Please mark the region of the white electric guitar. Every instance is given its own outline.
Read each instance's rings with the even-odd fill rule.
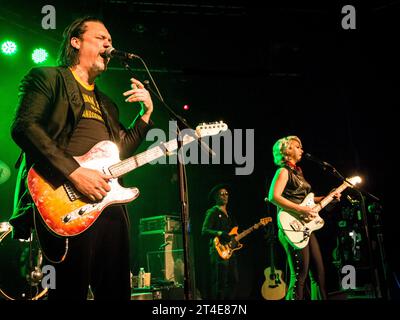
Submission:
[[[116,144],[110,141],[101,141],[94,146],[85,154],[74,158],[83,167],[97,170],[113,176],[109,183],[111,189],[101,201],[92,201],[78,192],[72,184],[67,181],[60,185],[55,184],[52,177],[47,177],[34,167],[29,170],[27,182],[30,193],[39,213],[49,230],[60,236],[74,236],[83,232],[91,226],[107,206],[115,204],[121,204],[131,202],[139,196],[139,188],[124,188],[118,183],[118,178],[139,167],[165,155],[169,155],[178,148],[177,141],[174,139],[124,160],[120,161],[118,148]],[[196,127],[196,131],[192,131],[193,135],[185,134],[182,139],[182,144],[185,145],[202,137],[215,135],[228,129],[227,125],[223,121],[209,124],[203,123]]]
[[[344,180],[343,184],[336,189],[320,201],[317,206],[314,201],[314,194],[310,192],[299,206],[316,207],[317,214],[315,218],[309,222],[305,222],[297,219],[289,213],[282,210],[278,213],[278,226],[283,232],[289,243],[294,247],[298,249],[302,249],[308,244],[310,236],[312,232],[321,228],[324,226],[324,220],[319,216],[318,212],[331,202],[334,198],[334,193],[341,192],[347,188],[361,182],[361,178],[357,176]]]

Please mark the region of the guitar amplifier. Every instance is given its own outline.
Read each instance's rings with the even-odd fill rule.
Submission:
[[[162,215],[140,219],[139,230],[139,245],[141,254],[140,263],[143,266],[147,266],[147,271],[152,274],[152,279],[156,279],[160,280],[173,282],[177,284],[183,283],[183,254],[182,231],[180,217],[171,215]]]
[[[182,233],[167,233],[161,230],[155,230],[153,231],[148,231],[140,233],[139,241],[140,253],[141,253],[140,262],[140,266],[147,266],[147,271],[151,273],[152,279],[156,278],[160,280],[171,281],[175,283],[183,283],[183,252]]]
[[[180,233],[182,229],[181,226],[181,222],[180,217],[171,215],[158,215],[160,216],[155,216],[147,218],[140,219],[139,227],[139,231],[141,235],[146,234],[158,233],[162,232],[169,233]]]
[[[158,280],[162,282],[169,282],[175,285],[183,285],[184,279],[184,264],[183,249],[178,249],[174,250],[152,251],[147,251],[147,270],[151,273],[152,279]]]

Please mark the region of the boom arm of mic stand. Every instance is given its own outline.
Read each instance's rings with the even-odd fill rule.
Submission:
[[[190,126],[186,121],[185,119],[180,116],[166,104],[160,95],[153,90],[150,86],[148,80],[144,80],[144,84],[147,90],[150,91],[153,95],[157,97],[157,98],[166,109],[171,116],[178,121],[179,124],[188,129],[191,129],[194,133],[194,129],[190,127]],[[199,144],[203,150],[213,157],[217,154],[203,141],[199,137],[195,137],[195,139]],[[123,64],[127,70],[128,69],[134,76],[134,72],[126,61],[124,61]]]
[[[334,167],[330,164],[326,162],[323,162],[324,168],[326,168],[328,167],[332,169],[332,174],[334,175],[343,181],[345,181],[351,185],[353,189],[357,190],[357,191],[367,195],[376,201],[380,201],[380,199],[369,192],[365,190],[360,187],[354,185],[344,177],[341,173],[337,171],[335,167]]]
[[[191,129],[193,133],[194,132],[195,132],[193,128],[191,128],[184,118],[183,118],[174,111],[162,100],[160,98],[156,93],[155,91],[151,89],[152,88],[148,86],[146,89],[155,95],[164,107],[168,110],[169,114],[181,124],[184,128]],[[212,156],[214,156],[217,154],[203,141],[199,137],[195,136],[196,139],[203,150]]]

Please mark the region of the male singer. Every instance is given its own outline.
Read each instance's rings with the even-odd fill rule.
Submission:
[[[107,69],[109,58],[104,57],[105,50],[113,45],[111,36],[102,21],[92,17],[84,17],[74,21],[65,29],[59,53],[59,67],[34,68],[23,78],[20,88],[20,99],[12,129],[12,137],[25,154],[19,170],[21,179],[16,190],[19,197],[18,205],[10,221],[14,228],[14,237],[20,238],[29,236],[29,227],[37,227],[39,239],[48,263],[56,268],[56,288],[49,291],[48,300],[83,300],[87,298],[89,284],[94,295],[94,299],[107,299],[130,300],[129,222],[126,209],[123,205],[107,207],[91,227],[84,232],[69,239],[68,246],[65,238],[57,238],[44,228],[37,214],[33,217],[32,201],[24,185],[27,170],[33,165],[49,176],[58,176],[71,182],[77,190],[93,202],[101,200],[111,190],[108,182],[111,177],[98,171],[81,167],[73,157],[85,154],[99,141],[110,140],[118,145],[121,159],[126,158],[136,150],[151,125],[150,116],[153,110],[153,104],[149,93],[137,79],[131,79],[131,89],[123,93],[128,103],[139,102],[142,107],[141,116],[126,130],[119,121],[118,108],[112,100],[99,90],[94,80]]]

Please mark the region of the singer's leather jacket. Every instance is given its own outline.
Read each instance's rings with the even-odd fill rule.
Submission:
[[[19,169],[14,199],[14,208],[13,213],[9,221],[13,228],[13,238],[24,239],[29,238],[32,219],[33,204],[25,183],[27,172],[32,165],[36,165],[46,172],[47,177],[58,176],[67,177],[80,166],[73,157],[64,151],[76,125],[81,117],[84,107],[84,102],[77,83],[71,71],[65,67],[44,67],[40,68],[33,68],[23,79],[20,86],[18,107],[11,131],[12,137],[22,150],[20,158],[17,162]],[[116,104],[96,87],[95,93],[111,138],[119,147],[121,159],[131,155],[137,148],[152,124],[147,124],[139,118],[126,129],[119,121],[119,113]]]

